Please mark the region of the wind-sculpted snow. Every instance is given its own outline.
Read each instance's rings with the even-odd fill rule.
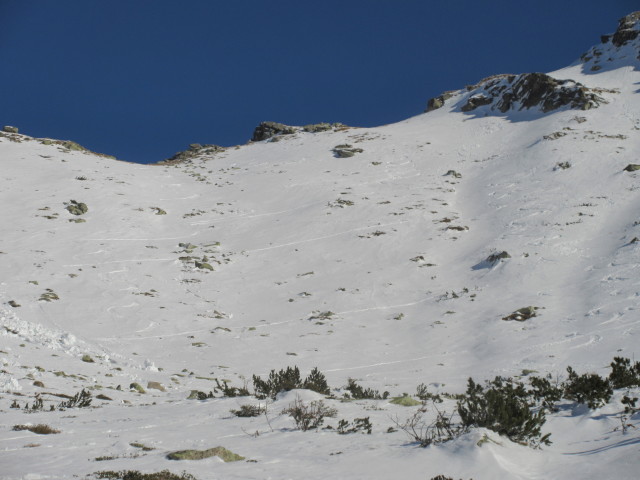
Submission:
[[[541,429],[554,443],[537,451],[484,428],[476,428],[450,442],[421,448],[398,427],[419,411],[414,404],[420,383],[444,402],[425,405],[427,425],[441,412],[452,413],[471,376],[478,382],[500,376],[528,381],[534,375],[564,381],[567,367],[606,376],[613,357],[639,358],[640,234],[638,172],[625,166],[638,163],[640,116],[638,64],[626,60],[597,71],[585,70],[582,62],[549,74],[494,77],[466,91],[454,92],[437,109],[396,124],[369,129],[319,124],[233,148],[196,147],[175,161],[157,165],[127,164],[8,131],[0,139],[2,165],[0,263],[0,478],[84,478],[96,471],[188,472],[199,478],[430,478],[442,475],[457,479],[636,479],[639,413],[624,414],[623,396],[640,396],[638,388],[615,391],[609,403],[594,409],[563,398]],[[307,390],[284,391],[274,398],[223,397],[222,392],[254,391],[251,378],[296,365],[304,379],[316,367],[325,374],[332,398]],[[286,412],[299,401],[337,411],[318,430],[302,431]],[[215,457],[198,460],[169,460],[169,452],[226,448],[247,460],[227,463]],[[374,394],[372,399],[345,399],[351,378]],[[94,397],[90,408],[60,407],[84,389]],[[42,436],[18,427],[45,423],[61,433]],[[492,101],[466,112],[462,107],[481,94]],[[68,211],[71,199],[87,206],[78,216]],[[355,155],[339,159],[335,149],[348,144]],[[235,416],[244,407],[259,416]],[[371,435],[355,428],[371,422]]]

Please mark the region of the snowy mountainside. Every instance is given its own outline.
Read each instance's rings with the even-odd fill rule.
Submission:
[[[4,133],[0,140],[2,162],[0,264],[0,414],[0,478],[73,478],[101,470],[186,471],[200,478],[393,478],[400,471],[409,478],[430,478],[440,473],[457,478],[636,478],[639,431],[618,432],[621,392],[610,404],[595,411],[568,404],[544,424],[554,444],[537,451],[478,429],[452,442],[423,449],[411,444],[402,431],[393,431],[393,418],[407,418],[412,409],[381,400],[339,402],[349,378],[396,397],[424,382],[434,392],[463,393],[468,376],[480,381],[498,376],[522,376],[531,371],[563,376],[567,366],[606,375],[612,356],[637,357],[639,341],[640,255],[639,176],[624,167],[640,162],[639,27],[637,12],[622,20],[617,32],[569,67],[555,72],[494,78],[440,98],[429,112],[396,124],[367,129],[333,125],[317,129],[271,127],[268,139],[230,148],[195,147],[174,161],[152,165],[130,164],[17,133]],[[296,364],[305,376],[314,366],[324,373],[337,399],[325,400],[338,410],[338,418],[371,417],[372,435],[337,435],[334,431],[300,432],[282,411],[298,394],[308,401],[324,397],[309,391],[288,392],[269,405],[270,417],[237,418],[228,411],[257,399],[222,398],[188,399],[192,391],[212,392],[216,379],[251,388],[251,377]],[[94,399],[93,408],[29,413],[9,405],[32,403],[38,393],[48,407],[84,388],[111,399]],[[252,462],[223,463],[215,459],[177,462],[164,458],[169,451],[219,445],[245,456]],[[530,102],[533,77],[551,89],[539,99],[568,99],[549,108]],[[61,430],[58,436],[11,430],[12,425],[45,423]],[[525,321],[505,321],[516,309],[536,306],[536,315]],[[477,445],[484,434],[496,443]],[[509,258],[486,260],[505,250]],[[134,382],[145,388],[146,394],[129,388]],[[142,453],[132,443],[153,447]]]

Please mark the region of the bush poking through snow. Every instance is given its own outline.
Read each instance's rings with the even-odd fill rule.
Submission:
[[[613,361],[610,365],[612,370],[608,378],[613,389],[626,388],[636,386],[640,386],[640,361],[636,361],[632,366],[630,358],[614,357]]]
[[[82,389],[81,391],[65,402],[61,402],[58,407],[59,409],[74,408],[81,408],[90,407],[92,400],[92,395],[88,390]]]
[[[36,425],[14,425],[12,430],[17,431],[22,431],[26,430],[38,434],[56,434],[61,433],[60,430],[53,429],[53,428],[45,424],[38,424]]]
[[[358,400],[361,399],[375,399],[373,400],[387,399],[389,395],[389,392],[385,391],[381,396],[378,390],[374,390],[370,388],[364,388],[358,384],[353,378],[348,378],[348,384],[346,388],[350,392],[343,395],[347,398],[350,398]]]
[[[568,378],[564,385],[564,397],[570,400],[585,404],[591,409],[596,409],[608,403],[613,393],[609,380],[601,377],[594,373],[586,373],[579,376],[571,367],[567,367]]]
[[[342,435],[347,434],[360,432],[368,434],[372,434],[372,425],[368,416],[363,418],[355,418],[352,423],[347,421],[343,419],[339,421],[337,429],[338,434]]]
[[[468,431],[468,427],[458,421],[454,421],[455,413],[448,414],[447,412],[438,410],[434,401],[432,404],[436,412],[436,416],[435,420],[428,422],[425,418],[428,409],[424,405],[420,408],[410,417],[401,424],[397,418],[392,420],[398,428],[406,433],[412,440],[416,442],[422,447],[426,447],[443,443],[453,440]]]
[[[218,379],[214,379],[216,386],[214,389],[214,393],[220,391],[224,397],[228,397],[249,396],[250,394],[246,386],[240,387],[235,387],[229,386],[229,382],[226,380],[222,380],[222,384]],[[199,396],[198,399],[204,399]],[[205,397],[210,399],[212,397]]]
[[[529,394],[521,383],[515,382],[511,379],[496,377],[492,382],[487,381],[484,386],[475,383],[471,377],[468,381],[468,386],[464,398],[458,401],[458,410],[462,423],[466,427],[484,427],[506,436],[512,441],[538,447],[542,444],[548,445],[550,434],[542,435],[541,428],[546,421],[544,408],[534,414],[528,401]]]
[[[258,375],[253,375],[253,383],[256,397],[262,399],[269,397],[274,399],[279,392],[284,391],[289,391],[295,389],[308,389],[326,395],[330,395],[330,390],[327,384],[325,376],[315,367],[308,376],[302,382],[298,366],[283,368],[278,372],[272,369],[267,380],[262,380]]]
[[[306,405],[298,395],[294,401],[288,407],[281,412],[287,414],[293,418],[298,428],[303,431],[319,428],[324,422],[325,418],[330,417],[335,417],[337,414],[337,410],[326,406],[322,400],[318,401],[313,401]]]
[[[266,412],[266,408],[260,405],[244,404],[246,405],[241,405],[239,410],[230,410],[231,413],[238,417],[257,417]]]
[[[561,400],[563,393],[563,386],[558,380],[554,383],[551,382],[551,377],[549,374],[546,378],[534,376],[529,378],[531,389],[529,393],[534,401],[551,412],[557,412],[558,410],[555,404]]]

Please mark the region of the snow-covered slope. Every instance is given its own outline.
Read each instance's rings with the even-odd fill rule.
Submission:
[[[619,32],[568,68],[537,77],[501,76],[439,98],[429,112],[396,124],[367,129],[338,126],[314,133],[299,130],[234,148],[192,148],[188,159],[155,165],[130,164],[10,132],[0,137],[1,184],[0,189],[0,330],[0,478],[72,478],[100,470],[187,471],[199,478],[430,478],[438,474],[464,479],[637,478],[639,431],[618,432],[621,393],[598,411],[570,404],[548,418],[543,430],[552,433],[552,445],[536,451],[487,431],[474,431],[452,442],[424,449],[416,447],[401,431],[387,431],[416,410],[380,400],[351,401],[326,400],[344,419],[371,417],[372,435],[297,431],[290,417],[281,413],[297,392],[282,394],[269,408],[269,417],[239,418],[228,412],[256,399],[244,398],[187,399],[192,390],[212,391],[215,378],[239,387],[272,370],[297,365],[304,374],[318,366],[339,399],[349,378],[397,397],[424,382],[435,392],[463,393],[467,379],[526,375],[527,371],[563,376],[567,366],[606,375],[612,357],[640,354],[639,175],[623,168],[640,160],[640,70],[637,13],[622,21]],[[39,393],[47,407],[84,388],[112,399],[93,401],[93,408],[25,413],[21,407]],[[164,458],[168,451],[222,445],[254,461],[225,464],[214,459],[177,462]],[[49,424],[63,433],[45,436],[11,429],[14,424]],[[524,322],[502,320],[516,309],[537,306],[536,316]],[[343,159],[333,148],[347,144],[362,151]],[[75,216],[64,208],[74,202],[87,204],[88,212]],[[489,263],[486,257],[504,250],[511,257]],[[128,389],[134,381],[146,388],[145,395]],[[323,397],[305,390],[297,393],[310,400]],[[142,443],[155,449],[144,453],[130,443]],[[483,433],[496,441],[477,445]],[[166,391],[145,387],[158,381]]]

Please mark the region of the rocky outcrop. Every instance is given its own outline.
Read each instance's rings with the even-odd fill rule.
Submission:
[[[2,130],[3,132],[8,133],[15,133],[15,134],[19,133],[19,129],[17,127],[11,126],[4,126]]]
[[[464,112],[472,111],[481,106],[490,105],[490,109],[504,113],[510,110],[519,110],[536,108],[545,113],[567,106],[573,109],[585,110],[596,107],[603,103],[607,103],[604,98],[598,95],[602,90],[590,89],[583,85],[572,80],[559,80],[543,73],[529,73],[518,75],[503,75],[491,77],[482,81],[475,86],[469,87],[471,94],[460,108]]]
[[[610,68],[618,68],[621,61],[623,65],[636,64],[640,59],[640,11],[636,11],[620,19],[615,33],[601,36],[601,44],[593,47],[580,57],[584,65],[584,69],[588,71],[595,72]]]
[[[69,140],[60,140],[45,138],[41,139],[37,139],[41,144],[46,145],[54,145],[59,147],[62,151],[66,153],[74,151],[75,152],[81,152],[87,154],[96,155],[105,158],[113,159],[117,158],[113,156],[92,151],[84,147],[76,142]]]
[[[252,136],[251,141],[255,141],[254,142],[266,140],[277,135],[286,135],[295,133],[297,131],[295,127],[290,126],[275,122],[261,122],[255,129]]]
[[[349,128],[347,125],[340,123],[326,123],[322,123],[314,124],[307,125],[301,128],[306,132],[313,133],[317,133],[331,130],[336,131],[343,130]]]
[[[357,153],[362,153],[363,149],[359,148],[355,148],[348,144],[343,144],[335,146],[332,150],[337,158],[346,158],[353,157]]]
[[[429,99],[427,105],[425,112],[429,112],[443,107],[446,101],[454,95],[455,91],[447,91],[436,97]]]
[[[224,151],[225,148],[217,145],[207,144],[202,145],[197,143],[190,144],[188,149],[183,151],[178,152],[166,160],[159,162],[161,164],[174,164],[189,160],[204,155],[212,155]]]
[[[273,141],[279,141],[283,135],[290,135],[302,131],[310,133],[318,133],[328,131],[338,131],[350,128],[352,128],[342,123],[329,123],[323,122],[315,124],[311,124],[300,127],[291,126],[275,122],[261,122],[255,129],[251,141],[255,142],[270,139]]]
[[[612,42],[616,47],[620,47],[637,38],[640,34],[640,11],[636,11],[620,19],[618,27],[615,33],[610,37]],[[605,37],[603,37],[603,43],[605,43]]]

